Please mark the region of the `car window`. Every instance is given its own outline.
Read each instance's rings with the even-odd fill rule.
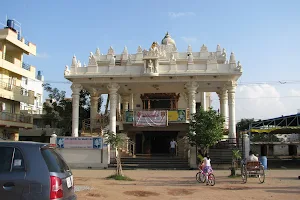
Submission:
[[[48,167],[49,172],[63,173],[64,172],[68,171],[69,169],[68,165],[65,162],[61,157],[54,149],[50,149],[46,148],[41,150],[42,155]]]
[[[23,156],[20,150],[15,148],[14,157],[13,155],[13,160],[12,171],[21,171],[25,170],[25,166]]]
[[[10,172],[11,171],[12,157],[14,149],[15,148],[9,147],[0,147],[0,173]]]

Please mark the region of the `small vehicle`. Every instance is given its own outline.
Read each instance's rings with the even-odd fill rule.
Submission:
[[[73,175],[70,169],[60,154],[55,151],[54,147],[48,144],[29,142],[19,142],[9,141],[0,141],[0,195],[1,199],[14,200],[28,199],[33,200],[76,200],[77,197],[74,191]]]
[[[204,183],[206,182],[206,178],[205,174],[202,169],[202,167],[199,167],[199,172],[197,172],[196,176],[196,180],[200,183]],[[216,185],[215,184],[215,177],[213,173],[213,171],[211,171],[210,173],[209,171],[208,178],[208,184],[212,186]]]
[[[264,183],[265,179],[265,175],[264,166],[260,163],[262,162],[256,161],[247,161],[249,162],[245,162],[242,164],[241,173],[243,182],[246,183],[249,176],[250,177],[258,177],[260,182],[260,183]]]

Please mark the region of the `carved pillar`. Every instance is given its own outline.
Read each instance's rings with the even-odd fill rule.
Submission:
[[[122,94],[122,99],[123,111],[128,111],[129,109],[129,104],[131,95],[127,94],[123,95]]]
[[[91,120],[96,118],[98,111],[97,113],[98,108],[98,104],[99,96],[92,96],[90,97],[91,103],[90,118]]]
[[[189,104],[190,114],[190,120],[192,115],[192,114],[196,113],[196,91],[199,85],[197,84],[199,83],[194,82],[190,82],[185,85],[186,89],[187,87],[188,93]]]
[[[200,95],[201,107],[206,111],[207,110],[206,97],[206,92],[201,92]]]
[[[116,118],[117,106],[118,94],[117,92],[120,87],[117,83],[109,83],[107,87],[109,91],[110,97],[109,102],[110,100],[110,119],[109,130],[112,132],[116,133]]]
[[[82,86],[79,84],[77,84],[73,83],[71,87],[72,91],[72,137],[78,137],[79,121],[79,99],[80,91],[82,90]]]
[[[131,99],[130,110],[134,110],[135,108],[135,102],[136,94],[131,94]]]
[[[228,86],[228,98],[229,116],[229,138],[236,138],[236,128],[235,111],[235,96],[236,84],[237,83],[233,82]]]
[[[220,113],[224,118],[225,119],[224,126],[225,129],[228,129],[228,105],[227,107],[228,103],[228,95],[227,90],[221,90],[218,94],[220,102]]]
[[[100,91],[96,89],[91,89],[93,90],[89,91],[91,96],[90,99],[91,103],[90,116],[91,121],[93,119],[96,119],[96,117],[98,113],[98,109],[99,99],[101,95]]]
[[[199,85],[195,82],[190,82],[186,84],[185,85],[186,89],[187,87],[188,93],[189,106],[190,114],[190,122],[192,119],[192,114],[196,113],[196,91]],[[189,164],[191,168],[197,168],[197,162],[196,155],[197,157],[196,147],[194,146],[190,146],[188,152],[189,150]]]

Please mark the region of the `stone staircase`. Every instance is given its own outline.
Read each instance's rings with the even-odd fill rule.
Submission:
[[[167,170],[186,170],[190,169],[189,167],[188,160],[180,157],[171,157],[166,155],[154,156],[137,155],[134,159],[134,157],[125,157],[121,158],[122,165],[123,169],[148,169]],[[116,163],[115,159],[111,159],[111,163],[109,166],[110,168],[114,168],[116,167]]]

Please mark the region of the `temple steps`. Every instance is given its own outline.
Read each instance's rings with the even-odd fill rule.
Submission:
[[[159,170],[166,169],[170,170],[172,169],[181,170],[185,170],[190,169],[189,167],[188,160],[186,159],[176,157],[164,156],[157,156],[137,155],[135,158],[131,157],[125,157],[121,158],[122,165],[123,169],[161,169]],[[111,160],[111,164],[108,166],[112,168],[116,166],[116,162],[115,160]]]

